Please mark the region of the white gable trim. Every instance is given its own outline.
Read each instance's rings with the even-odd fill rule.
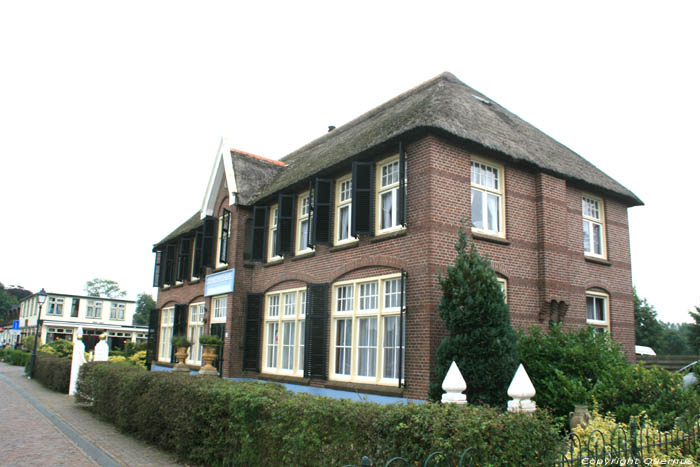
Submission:
[[[200,217],[203,219],[214,214],[214,210],[216,201],[216,196],[225,177],[227,183],[229,200],[229,205],[236,204],[237,186],[232,161],[230,149],[226,139],[222,137],[217,153],[209,180],[207,188],[200,213]]]

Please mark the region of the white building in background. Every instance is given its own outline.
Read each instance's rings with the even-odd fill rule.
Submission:
[[[39,317],[42,321],[39,345],[58,339],[73,341],[79,326],[83,327],[83,340],[86,344],[86,348],[91,349],[99,339],[100,334],[107,332],[110,349],[114,350],[123,349],[127,342],[145,342],[147,338],[148,326],[133,326],[133,318],[135,311],[135,302],[130,300],[51,293],[47,293],[47,298],[40,310],[37,294],[33,294],[21,300],[19,316],[21,336],[36,335]]]

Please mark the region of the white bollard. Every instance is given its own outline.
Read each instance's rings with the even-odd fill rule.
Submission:
[[[462,404],[467,404],[467,395],[462,393],[467,389],[467,385],[459,369],[454,361],[453,361],[442,383],[442,388],[445,392],[442,397],[441,403]]]
[[[85,355],[85,346],[82,341],[83,333],[82,327],[78,327],[76,334],[76,339],[74,340],[70,378],[69,389],[69,395],[74,396],[76,393],[77,383],[80,367],[86,362]]]
[[[535,396],[536,392],[534,387],[523,365],[520,364],[508,389],[507,394],[514,400],[508,401],[508,411],[513,412],[533,413],[536,409],[536,403],[530,399]]]
[[[94,361],[108,361],[109,357],[109,346],[106,341],[107,336],[104,332],[100,337],[100,341],[96,344],[95,348]]]

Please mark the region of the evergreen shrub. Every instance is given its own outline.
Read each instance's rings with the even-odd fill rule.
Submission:
[[[562,443],[547,411],[539,411],[533,416],[503,412],[489,407],[430,404],[384,405],[291,393],[278,384],[247,381],[237,382],[215,378],[204,378],[168,372],[147,372],[125,365],[94,362],[82,366],[78,383],[79,398],[92,402],[91,410],[115,424],[119,429],[176,454],[185,462],[203,465],[260,465],[335,466],[358,463],[363,455],[369,456],[374,465],[383,465],[395,455],[422,462],[433,451],[442,451],[454,462],[467,447],[474,447],[482,465],[539,465],[547,463]]]
[[[73,346],[73,342],[63,339],[59,339],[50,342],[46,344],[41,345],[38,350],[42,352],[49,353],[55,355],[59,357],[68,358],[72,358]]]
[[[34,371],[34,378],[48,388],[61,393],[67,394],[69,390],[70,374],[72,359],[59,357],[50,353],[42,352],[37,352]],[[29,363],[27,362],[27,370]]]
[[[4,349],[0,351],[2,356],[2,360],[6,363],[17,366],[26,366],[30,359],[31,354],[20,350],[10,349]]]

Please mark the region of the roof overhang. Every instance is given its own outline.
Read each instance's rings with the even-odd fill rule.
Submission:
[[[226,139],[222,137],[212,169],[207,187],[200,214],[201,219],[214,215],[215,204],[219,188],[224,179],[226,180],[228,189],[229,205],[235,204],[238,191],[231,155],[230,148]]]

